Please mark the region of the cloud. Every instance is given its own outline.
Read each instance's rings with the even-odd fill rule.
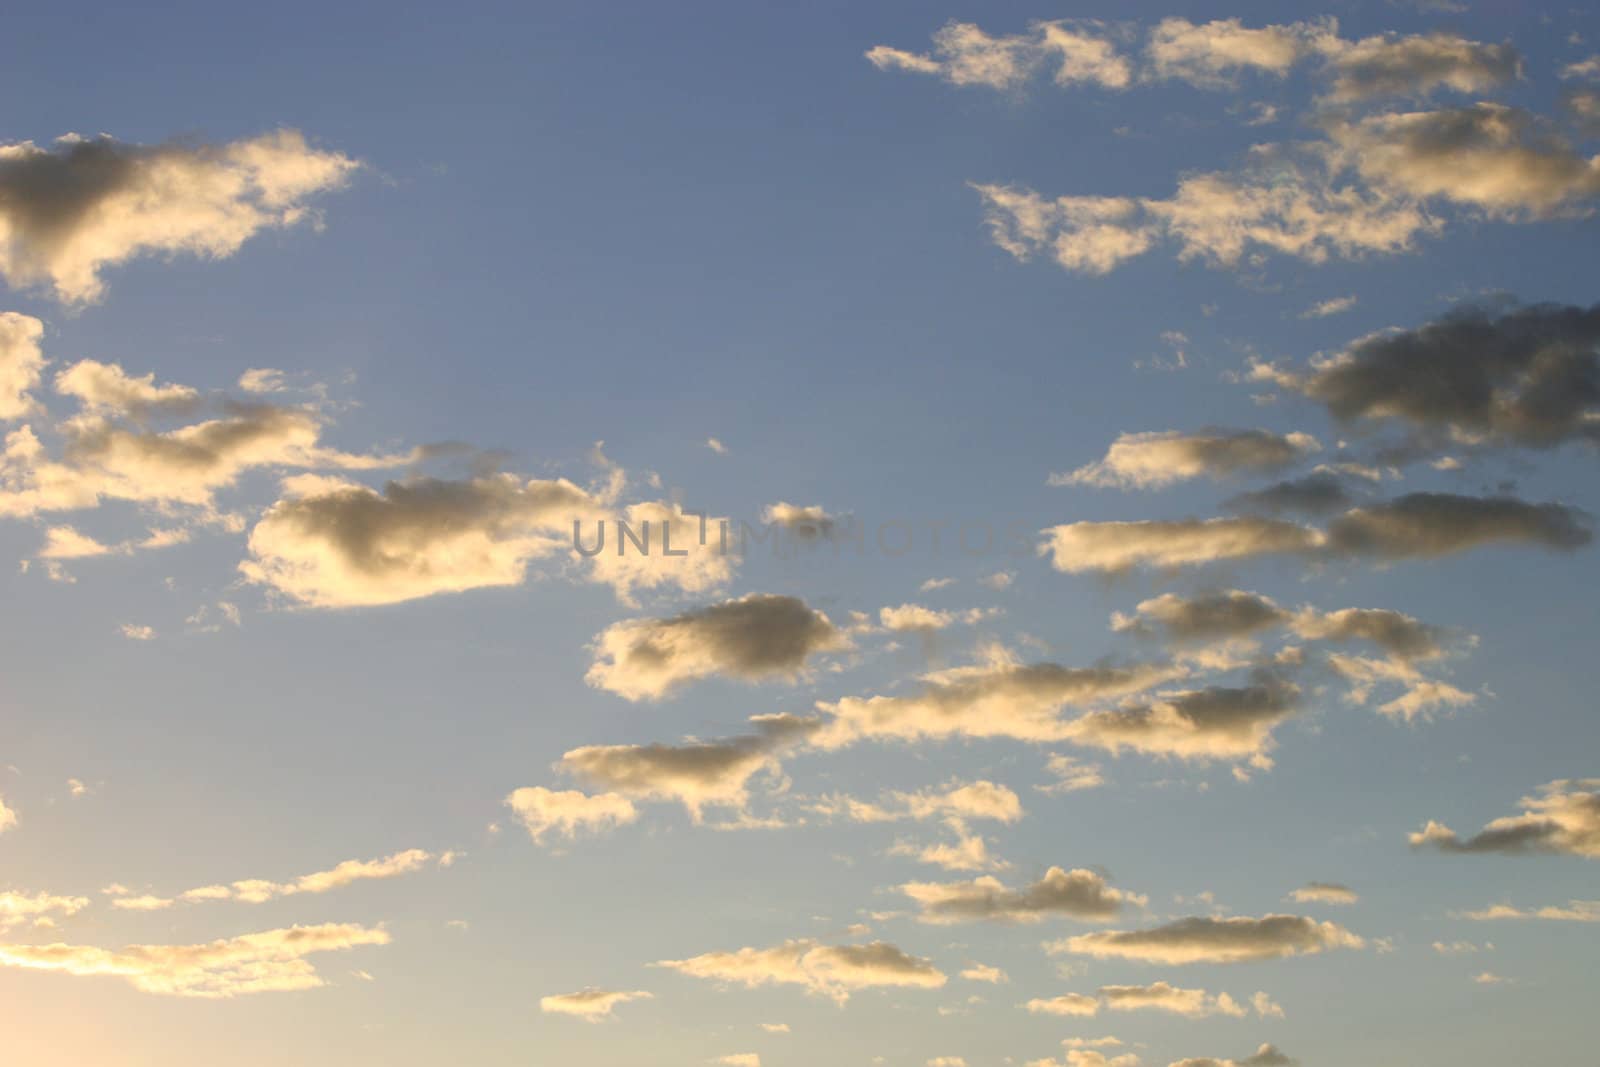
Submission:
[[[0,797],[0,834],[16,827],[19,821],[16,812],[5,804],[3,797]]]
[[[1046,528],[1039,549],[1058,571],[1123,573],[1139,566],[1172,568],[1271,555],[1297,555],[1309,558],[1361,557],[1383,561],[1441,557],[1492,544],[1528,544],[1567,552],[1586,545],[1593,539],[1587,514],[1558,503],[1532,504],[1510,496],[1486,497],[1420,492],[1349,510],[1333,519],[1325,531],[1281,520],[1254,516],[1108,522],[1080,522]]]
[[[1218,479],[1242,473],[1258,473],[1278,470],[1321,448],[1315,438],[1300,432],[1284,435],[1262,430],[1215,429],[1192,433],[1169,431],[1121,434],[1101,460],[1068,473],[1053,474],[1048,481],[1052,485],[1086,485],[1131,488],[1155,488],[1203,476]]]
[[[1029,1013],[1063,1016],[1090,1017],[1097,1015],[1100,1009],[1100,1003],[1095,997],[1084,994],[1070,993],[1050,998],[1035,998],[1026,1002],[1023,1006]]]
[[[712,1061],[725,1067],[761,1067],[761,1061],[758,1053],[738,1053],[721,1056]]]
[[[1565,905],[1551,905],[1530,909],[1524,909],[1502,904],[1474,911],[1452,913],[1452,917],[1478,921],[1519,920],[1536,920],[1574,922],[1600,922],[1600,900],[1571,900]]]
[[[582,833],[598,833],[635,822],[637,815],[636,807],[625,797],[615,793],[587,794],[576,790],[554,791],[541,787],[522,787],[512,792],[505,800],[536,842],[542,842],[547,834],[554,832],[571,839]]]
[[[1121,959],[1175,965],[1256,961],[1312,954],[1336,948],[1363,948],[1364,940],[1335,924],[1292,915],[1270,915],[1262,917],[1187,917],[1159,926],[1133,931],[1106,931],[1074,936],[1047,946],[1050,952],[1077,954],[1102,959]]]
[[[1120,1012],[1156,1010],[1191,1018],[1198,1018],[1217,1015],[1243,1017],[1247,1011],[1226,993],[1212,995],[1203,989],[1175,987],[1164,981],[1158,981],[1147,986],[1129,985],[1101,986],[1097,994],[1109,1010]]]
[[[426,478],[387,484],[382,492],[350,482],[324,479],[292,479],[285,483],[285,496],[271,506],[249,535],[250,559],[239,566],[244,577],[310,606],[330,608],[389,604],[445,593],[522,583],[529,563],[571,547],[565,536],[575,516],[593,514],[597,503],[589,493],[564,479],[525,482],[510,474],[495,474],[460,482]]]
[[[1498,311],[1480,307],[1462,307],[1416,329],[1382,331],[1359,339],[1334,357],[1314,365],[1308,374],[1283,376],[1280,381],[1323,405],[1341,422],[1398,422],[1456,444],[1493,443],[1549,448],[1571,440],[1600,441],[1600,352],[1600,307],[1541,304]]]
[[[587,746],[567,751],[557,765],[558,771],[587,779],[600,787],[633,797],[681,802],[698,822],[705,805],[744,809],[749,779],[759,771],[777,772],[779,755],[812,735],[820,727],[816,719],[785,715],[753,716],[754,734],[711,741],[690,740],[677,746],[664,744]]]
[[[989,852],[987,842],[982,836],[970,833],[963,819],[951,817],[944,822],[956,837],[956,841],[919,845],[905,841],[896,842],[889,851],[889,855],[914,857],[921,862],[951,871],[984,871],[1007,869],[1011,864],[994,856]]]
[[[814,805],[814,810],[827,815],[847,818],[855,822],[878,823],[914,819],[950,818],[983,819],[1012,823],[1022,819],[1023,811],[1017,794],[1006,786],[980,779],[969,783],[952,783],[942,789],[927,789],[914,792],[891,791],[878,803],[866,802],[838,794],[822,798]]]
[[[1404,662],[1438,658],[1445,653],[1451,633],[1443,628],[1424,623],[1408,615],[1388,609],[1351,608],[1323,613],[1311,608],[1304,608],[1294,614],[1290,626],[1297,635],[1308,640],[1338,641],[1361,640],[1375,644],[1396,659]]]
[[[881,44],[865,52],[866,58],[880,69],[935,75],[957,86],[983,86],[998,90],[1018,89],[1042,65],[1053,65],[1053,81],[1062,86],[1088,82],[1112,89],[1126,87],[1132,79],[1132,67],[1109,40],[1096,32],[1100,24],[1089,21],[1064,20],[1052,22],[1036,22],[1027,35],[992,36],[975,25],[952,21],[933,35],[935,47],[932,54],[910,52]]]
[[[1057,570],[1072,573],[1095,571],[1122,572],[1139,566],[1176,567],[1274,554],[1304,554],[1324,544],[1322,532],[1290,522],[1256,517],[1105,522],[1084,521],[1046,528],[1040,550]]]
[[[156,385],[154,372],[138,377],[130,375],[120,365],[85,359],[78,362],[57,374],[54,381],[55,393],[77,399],[82,411],[103,416],[130,416],[141,417],[158,412],[183,413],[198,404],[200,396],[196,389],[178,384]]]
[[[1562,780],[1551,781],[1540,787],[1539,795],[1521,798],[1524,810],[1520,815],[1497,818],[1472,837],[1464,840],[1446,826],[1430,820],[1421,831],[1409,835],[1413,847],[1430,847],[1451,853],[1561,854],[1600,859],[1600,779]]]
[[[1195,760],[1250,758],[1264,764],[1273,729],[1297,709],[1298,690],[1286,681],[1262,673],[1252,685],[1241,687],[1217,686],[1159,694],[1156,700],[1091,711],[1071,723],[1066,736],[1077,744],[1103,748],[1115,754],[1126,748],[1146,754]]]
[[[91,558],[115,553],[118,550],[81,533],[72,526],[50,526],[46,531],[46,543],[37,554],[37,559],[60,560]]]
[[[1600,162],[1586,158],[1544,119],[1515,107],[1483,102],[1461,107],[1419,112],[1379,114],[1329,125],[1331,154],[1340,166],[1348,166],[1373,188],[1419,201],[1438,198],[1506,219],[1548,217],[1581,208],[1600,193]]]
[[[1046,770],[1056,781],[1034,787],[1039,791],[1048,794],[1070,793],[1103,786],[1105,781],[1099,764],[1081,762],[1069,755],[1053,754],[1048,757]]]
[[[837,524],[837,518],[829,514],[821,505],[799,506],[780,501],[765,508],[762,514],[762,521],[769,525],[779,526],[792,536],[807,542],[827,539],[832,535]]]
[[[690,681],[719,673],[751,682],[772,678],[795,680],[813,655],[845,645],[844,635],[822,614],[795,597],[766,594],[752,594],[665,618],[632,619],[614,624],[594,638],[595,659],[586,676],[589,685],[619,694],[628,700],[659,699]]]
[[[347,886],[357,881],[389,879],[420,870],[432,861],[446,867],[454,857],[449,853],[436,855],[420,849],[407,849],[384,857],[368,860],[346,860],[328,869],[300,876],[292,881],[282,883],[261,879],[245,879],[226,884],[201,886],[184,892],[178,898],[187,901],[232,900],[246,903],[262,903],[285,896],[322,893]]]
[[[1145,1010],[1161,1011],[1190,1018],[1200,1018],[1212,1016],[1244,1017],[1248,1011],[1227,993],[1212,994],[1203,989],[1179,988],[1162,980],[1146,986],[1132,985],[1104,985],[1093,995],[1071,993],[1048,999],[1032,999],[1023,1006],[1031,1013],[1092,1017],[1104,1010],[1123,1013]],[[1258,993],[1254,999],[1260,1014],[1282,1013],[1266,994]],[[1112,1038],[1108,1044],[1121,1044]]]
[[[307,204],[314,196],[342,186],[359,164],[348,156],[311,147],[300,132],[286,129],[224,144],[173,141],[158,145],[129,144],[104,136],[88,139],[69,134],[45,149],[28,140],[0,146],[0,272],[13,288],[49,287],[61,301],[78,303],[96,300],[104,293],[102,270],[140,256],[184,253],[220,259],[234,254],[245,241],[264,229],[286,227],[315,217]]]
[[[1281,481],[1263,489],[1236,494],[1224,503],[1224,509],[1233,512],[1254,513],[1275,516],[1288,513],[1322,516],[1346,509],[1354,502],[1342,479],[1333,471],[1320,469],[1299,478]]]
[[[1235,267],[1249,255],[1274,251],[1320,264],[1333,256],[1348,258],[1409,250],[1417,236],[1439,230],[1444,225],[1415,202],[1349,183],[1335,184],[1325,147],[1258,145],[1240,171],[1185,174],[1172,197],[1136,199],[1069,195],[1050,200],[1025,187],[976,183],[993,242],[1022,262],[1043,252],[1068,271],[1102,275],[1164,241],[1177,242],[1180,261],[1203,260],[1217,266]]]
[[[990,984],[1003,984],[1009,982],[1009,977],[1003,969],[996,967],[977,963],[973,963],[959,973],[962,978],[972,981]]]
[[[1254,1054],[1239,1060],[1231,1059],[1215,1059],[1210,1057],[1188,1058],[1173,1063],[1168,1067],[1295,1067],[1298,1061],[1293,1060],[1281,1052],[1272,1045],[1263,1043]]]
[[[115,976],[126,980],[137,990],[152,994],[218,999],[265,992],[297,991],[322,987],[327,984],[304,957],[316,953],[387,944],[392,940],[386,930],[351,924],[325,924],[275,929],[201,944],[179,945],[129,945],[119,952],[93,947],[64,944],[30,945],[0,944],[0,966],[64,973],[76,976]]]
[[[165,513],[191,508],[206,522],[226,522],[215,510],[215,493],[233,486],[245,472],[263,468],[320,469],[376,469],[409,463],[415,456],[352,455],[320,446],[323,417],[309,408],[225,402],[220,416],[161,431],[145,427],[147,417],[183,413],[198,394],[184,386],[156,385],[152,374],[137,379],[113,364],[77,363],[56,377],[57,388],[78,399],[80,414],[54,426],[62,439],[59,458],[52,458],[32,426],[25,425],[7,435],[0,451],[0,515],[27,516],[45,512],[94,508],[107,499],[147,505]]]
[[[15,926],[27,923],[39,923],[45,919],[45,925],[53,925],[53,916],[71,917],[90,905],[89,898],[56,895],[40,892],[30,895],[13,891],[0,892],[0,930],[8,930]],[[5,828],[5,816],[10,812],[0,804],[0,831]]]
[[[164,910],[173,906],[176,902],[170,898],[164,898],[152,895],[142,895],[138,896],[119,896],[111,901],[111,907],[122,910],[149,911]]]
[[[29,392],[39,384],[44,360],[40,343],[43,333],[43,323],[36,318],[15,312],[0,312],[0,420],[10,420],[24,417],[35,410],[36,404]]]
[[[1348,887],[1340,884],[1314,881],[1293,891],[1289,897],[1294,901],[1300,903],[1319,903],[1340,905],[1353,904],[1359,900],[1358,894]]]
[[[563,1014],[577,1017],[587,1022],[600,1022],[614,1019],[613,1011],[616,1006],[633,1001],[652,998],[653,994],[643,991],[611,991],[591,987],[577,992],[543,996],[540,1001],[541,1011],[547,1014]]]
[[[828,946],[811,939],[797,939],[766,949],[747,947],[729,952],[712,952],[682,960],[664,960],[653,964],[691,977],[754,988],[770,984],[800,986],[808,992],[828,997],[842,1004],[856,991],[877,987],[933,989],[942,987],[948,979],[928,960],[909,955],[897,947],[882,941],[861,945]]]
[[[1329,19],[1247,28],[1236,18],[1197,24],[1181,18],[1165,18],[1151,30],[1145,51],[1154,77],[1158,79],[1177,79],[1199,87],[1220,87],[1228,85],[1234,76],[1243,72],[1263,73],[1281,77],[1303,58],[1323,53],[1338,45],[1336,21]]]
[[[1281,624],[1290,616],[1271,599],[1251,592],[1234,589],[1203,593],[1194,597],[1166,594],[1140,602],[1133,615],[1113,614],[1113,631],[1142,634],[1159,633],[1168,641],[1178,644],[1206,644],[1248,637],[1262,630]]]
[[[1567,552],[1586,545],[1593,539],[1587,515],[1575,509],[1555,503],[1533,504],[1511,497],[1476,497],[1442,493],[1413,493],[1379,504],[1353,509],[1336,518],[1328,527],[1329,552],[1389,560],[1442,557],[1485,545],[1523,543]]]
[[[1440,87],[1464,94],[1481,94],[1514,82],[1521,76],[1522,60],[1516,49],[1508,44],[1484,44],[1442,31],[1423,35],[1396,36],[1392,34],[1364,38],[1340,48],[1327,64],[1333,79],[1331,98],[1344,102],[1359,101],[1386,95],[1424,95]]]
[[[1023,665],[998,652],[987,662],[925,674],[920,690],[908,696],[845,697],[835,703],[819,702],[817,707],[830,718],[811,743],[824,748],[840,747],[866,738],[907,740],[956,737],[1004,737],[1028,741],[1062,740],[1070,731],[1059,713],[1069,704],[1080,705],[1136,693],[1175,677],[1181,671],[1169,665],[1144,664],[1074,668],[1047,662]]]
[[[965,882],[941,883],[905,883],[899,890],[919,905],[921,922],[941,925],[982,920],[1015,923],[1036,923],[1055,916],[1094,920],[1114,919],[1129,904],[1143,908],[1148,898],[1110,887],[1103,876],[1087,869],[1066,870],[1052,866],[1039,881],[1015,891],[989,875]]]
[[[1354,294],[1341,297],[1330,298],[1319,302],[1306,309],[1300,316],[1303,319],[1311,319],[1322,318],[1344,313],[1357,305],[1358,299]]]

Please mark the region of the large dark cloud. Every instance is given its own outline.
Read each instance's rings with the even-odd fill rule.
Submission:
[[[1425,492],[1414,493],[1368,507],[1353,509],[1333,521],[1327,530],[1329,552],[1383,559],[1425,558],[1443,556],[1494,543],[1526,543],[1559,550],[1572,550],[1586,545],[1593,539],[1588,516],[1579,510],[1556,503],[1533,504],[1510,496],[1480,497]]]
[[[1419,328],[1367,336],[1299,382],[1297,387],[1343,421],[1399,419],[1418,430],[1467,441],[1504,442],[1543,448],[1574,440],[1600,442],[1600,304],[1588,308],[1543,304],[1498,313],[1479,307],[1462,308]]]

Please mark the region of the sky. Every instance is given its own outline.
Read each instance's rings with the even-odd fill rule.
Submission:
[[[0,1060],[22,1067],[264,1065],[1154,1067],[1581,1062],[1589,1055],[1600,898],[1600,739],[1586,667],[1596,640],[1600,307],[1591,283],[1600,191],[1600,16],[1577,5],[1375,1],[1337,4],[1008,4],[276,6],[269,11],[58,4],[5,14],[0,66],[0,704]]]

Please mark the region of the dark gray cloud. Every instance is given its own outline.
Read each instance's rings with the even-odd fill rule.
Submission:
[[[1459,441],[1483,441],[1545,448],[1571,440],[1600,441],[1600,304],[1588,308],[1543,303],[1498,313],[1479,307],[1461,308],[1417,329],[1378,333],[1357,341],[1342,354],[1294,384],[1340,420],[1400,420],[1416,430]]]
[[[1588,516],[1577,509],[1554,503],[1532,504],[1513,497],[1478,497],[1439,493],[1413,493],[1385,502],[1349,511],[1329,524],[1326,548],[1333,554],[1388,559],[1441,557],[1488,544],[1503,543],[1531,544],[1558,550],[1572,550],[1589,544],[1593,537]]]
[[[1302,477],[1278,482],[1263,489],[1236,494],[1224,502],[1224,508],[1229,511],[1273,515],[1295,513],[1316,516],[1331,514],[1348,508],[1354,501],[1342,478],[1330,471],[1317,471]]]

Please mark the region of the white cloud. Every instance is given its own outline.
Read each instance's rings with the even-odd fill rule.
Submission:
[[[200,944],[178,945],[130,945],[119,952],[93,947],[58,943],[42,945],[0,944],[0,966],[63,973],[76,976],[113,976],[123,978],[140,991],[153,994],[220,999],[256,993],[307,990],[327,984],[304,957],[314,953],[388,944],[391,939],[387,930],[351,924],[328,924],[275,929]]]
[[[43,333],[43,323],[36,318],[15,312],[0,312],[0,420],[10,420],[24,417],[35,410],[36,404],[29,392],[39,384],[44,360],[40,344]]]
[[[1218,479],[1244,473],[1261,473],[1279,470],[1320,449],[1318,441],[1308,434],[1295,432],[1284,435],[1268,431],[1223,429],[1190,433],[1171,431],[1121,434],[1111,446],[1104,458],[1071,472],[1051,475],[1049,484],[1058,486],[1073,485],[1112,486],[1126,488],[1157,488],[1200,477]]]
[[[47,920],[46,925],[53,925],[52,916],[69,917],[88,907],[90,902],[87,898],[63,896],[40,892],[30,895],[14,891],[0,892],[0,930],[6,930],[25,923],[38,923],[42,920]],[[5,817],[10,812],[0,803],[0,831],[6,827]]]
[[[587,794],[576,790],[554,791],[541,787],[522,787],[512,792],[505,801],[525,827],[535,842],[542,842],[547,834],[554,832],[571,839],[582,833],[598,833],[634,822],[637,818],[636,808],[626,797],[613,793]]]
[[[431,862],[447,867],[454,858],[453,853],[433,854],[421,849],[407,849],[387,856],[368,860],[346,860],[331,868],[303,875],[289,882],[278,882],[262,879],[245,879],[226,884],[215,884],[196,887],[179,894],[179,899],[189,903],[216,900],[228,900],[256,904],[291,895],[324,893],[359,881],[389,879],[420,870]]]
[[[594,988],[589,988],[577,992],[543,996],[540,1001],[541,1011],[548,1014],[563,1014],[575,1016],[587,1022],[597,1022],[608,1021],[614,1018],[614,1010],[618,1005],[642,999],[651,999],[653,994],[643,991],[613,991]]]
[[[853,992],[876,987],[933,989],[942,987],[948,979],[928,960],[908,955],[894,945],[882,941],[861,945],[828,946],[809,939],[799,939],[766,949],[748,947],[729,952],[712,952],[681,960],[664,960],[654,964],[688,976],[752,988],[770,984],[795,985],[843,1004]]]

